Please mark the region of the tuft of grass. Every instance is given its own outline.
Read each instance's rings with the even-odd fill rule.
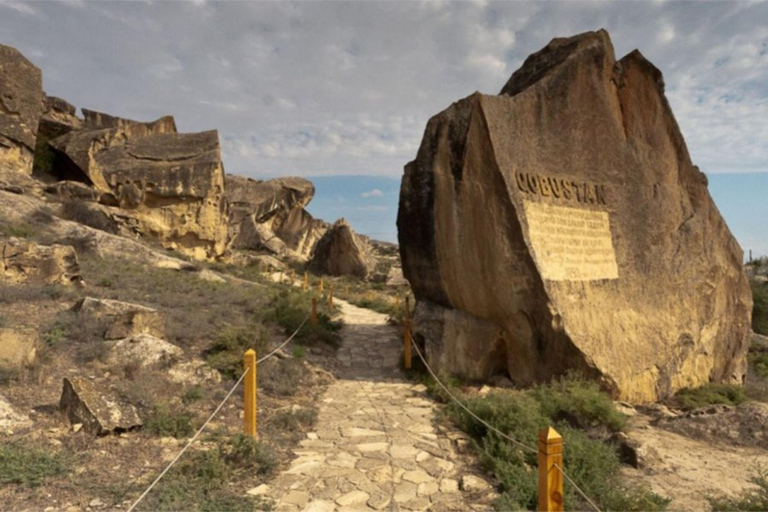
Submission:
[[[296,359],[284,359],[270,358],[259,365],[258,376],[258,387],[269,395],[277,397],[287,397],[296,395],[299,389],[301,383],[306,376],[306,369],[300,360]]]
[[[582,428],[592,429],[598,427],[614,431],[625,428],[626,418],[615,409],[609,397],[599,391],[595,384],[576,375],[570,375],[549,384],[528,390],[497,390],[484,397],[476,395],[466,395],[452,383],[446,383],[473,413],[509,436],[529,446],[536,447],[538,432],[553,425],[564,438],[564,469],[584,492],[606,510],[664,510],[669,501],[651,492],[648,488],[626,485],[619,475],[620,459],[616,447],[591,437]],[[537,454],[526,451],[490,430],[453,402],[449,402],[443,413],[462,430],[471,436],[483,466],[499,480],[501,494],[496,504],[497,510],[535,510],[537,505]],[[586,510],[590,507],[567,481],[564,487],[566,509]],[[434,383],[427,388],[434,390]]]
[[[768,347],[761,346],[753,343],[748,354],[748,360],[754,374],[762,378],[768,379]]]
[[[306,408],[299,408],[295,410],[288,409],[277,412],[269,421],[283,432],[300,432],[314,425],[317,418],[317,410]]]
[[[228,327],[218,336],[216,340],[206,351],[206,358],[209,364],[226,376],[233,379],[237,379],[243,371],[243,353],[249,349],[254,349],[259,355],[266,347],[265,333],[263,327],[257,323],[249,326],[235,327]]]
[[[190,413],[174,410],[165,404],[154,408],[152,414],[145,422],[145,429],[150,433],[157,436],[164,437],[185,438],[191,436],[195,431],[192,422],[193,417]]]
[[[187,390],[182,396],[182,403],[189,404],[201,400],[203,397],[203,389],[200,385],[195,385]]]
[[[72,462],[63,454],[44,449],[15,442],[11,442],[0,445],[0,482],[7,484],[18,484],[33,487],[38,486],[50,478],[62,475],[70,471]]]
[[[714,512],[727,512],[736,511],[759,512],[768,510],[768,470],[762,467],[758,466],[755,475],[749,480],[756,487],[746,489],[735,497],[723,496],[715,496],[707,498]]]
[[[306,353],[306,348],[302,345],[298,344],[293,347],[292,354],[292,356],[297,359],[302,359],[305,357]]]
[[[756,281],[751,281],[751,286],[753,294],[753,300],[754,302],[752,320],[752,330],[757,333],[768,336],[768,285],[765,283],[759,283]]]
[[[688,411],[707,406],[719,404],[728,405],[739,405],[748,399],[743,386],[724,384],[710,383],[697,388],[685,388],[679,391],[675,396],[675,400],[681,409]]]

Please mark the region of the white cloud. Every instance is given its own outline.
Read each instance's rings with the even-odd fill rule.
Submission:
[[[385,194],[379,189],[373,188],[375,189],[369,190],[371,191],[363,192],[361,195],[362,198],[379,197],[381,197]]]

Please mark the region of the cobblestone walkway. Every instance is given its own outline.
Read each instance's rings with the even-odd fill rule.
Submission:
[[[399,368],[401,345],[398,330],[386,322],[386,316],[339,301],[345,325],[342,331],[343,342],[337,356],[339,378],[321,398],[316,431],[308,434],[295,451],[296,456],[289,468],[270,482],[250,490],[249,494],[263,496],[274,501],[276,511],[317,512],[377,510],[427,510],[440,511],[491,510],[490,502],[497,496],[489,484],[473,473],[471,464],[464,453],[467,441],[463,434],[433,425],[435,405],[424,393],[425,389],[406,380]]]

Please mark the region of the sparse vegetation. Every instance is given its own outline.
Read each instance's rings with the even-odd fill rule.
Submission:
[[[145,421],[145,427],[146,431],[156,436],[165,437],[185,438],[194,434],[195,429],[192,423],[193,417],[190,413],[177,410],[166,404],[167,405],[156,406],[152,414]]]
[[[737,405],[747,400],[746,392],[742,386],[725,384],[711,383],[697,388],[684,388],[677,393],[674,400],[676,405],[680,408],[686,411],[717,404],[732,405]]]
[[[271,304],[273,309],[271,314],[268,318],[282,327],[287,335],[292,334],[308,317],[311,306],[310,301],[311,297],[310,292],[305,292],[293,287],[282,289],[273,296]],[[302,329],[298,331],[294,339],[305,344],[322,343],[334,346],[338,345],[340,341],[339,331],[341,327],[341,322],[332,320],[332,316],[336,313],[336,309],[331,310],[325,300],[318,300],[317,324],[313,324],[307,321]]]
[[[206,358],[209,364],[231,379],[238,379],[242,371],[243,353],[249,349],[255,350],[257,354],[262,352],[266,345],[266,336],[263,327],[257,323],[249,326],[237,327],[228,327],[217,337],[215,341],[206,352]]]
[[[37,234],[37,230],[32,226],[26,223],[14,223],[0,222],[0,236],[8,237],[27,238],[31,238]]]
[[[584,491],[605,510],[663,510],[669,501],[642,487],[628,486],[622,482],[619,473],[620,461],[616,449],[596,436],[602,431],[617,431],[625,428],[625,418],[614,407],[609,397],[599,391],[595,384],[575,375],[570,375],[549,384],[526,391],[514,390],[497,390],[484,397],[476,395],[466,395],[452,383],[453,390],[475,414],[511,437],[530,446],[536,447],[537,433],[549,426],[554,426],[564,438],[564,458],[565,470]],[[500,484],[501,496],[496,504],[499,510],[536,509],[537,493],[536,453],[528,453],[486,428],[453,402],[448,402],[444,411],[444,415],[472,437],[484,467],[496,476]],[[586,509],[590,507],[567,482],[564,487],[566,509]],[[436,392],[436,385],[430,378],[427,385],[436,397],[444,399],[443,393]]]
[[[39,447],[18,442],[0,444],[0,482],[7,484],[18,484],[30,486],[38,486],[48,479],[65,474],[70,470],[71,461],[65,454],[51,450],[50,447],[44,449]]]
[[[754,302],[752,320],[752,327],[754,332],[768,336],[768,283],[760,283],[753,280],[751,284]]]
[[[748,353],[748,359],[752,372],[759,377],[763,379],[768,379],[768,346],[759,345],[753,342]]]
[[[734,511],[757,512],[762,512],[768,510],[768,470],[762,467],[758,467],[755,474],[750,480],[754,487],[746,489],[735,497],[723,496],[718,496],[710,497],[709,501],[712,508],[713,512],[729,512]]]

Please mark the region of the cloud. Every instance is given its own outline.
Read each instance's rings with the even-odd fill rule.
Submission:
[[[46,92],[65,98],[73,104],[131,118],[150,120],[173,113],[181,131],[219,130],[226,171],[252,176],[360,174],[400,176],[404,165],[415,157],[428,119],[456,101],[478,90],[495,95],[528,55],[546,45],[550,39],[604,27],[610,31],[618,57],[637,47],[663,72],[667,93],[695,163],[707,172],[768,171],[768,146],[764,121],[768,116],[768,2],[706,2],[694,9],[677,2],[386,2],[332,3],[242,2],[62,2],[12,3],[1,1],[0,43],[15,46],[43,70]]]
[[[379,189],[375,188],[369,191],[365,192],[364,191],[361,195],[362,198],[378,197],[381,197],[385,194]]]

